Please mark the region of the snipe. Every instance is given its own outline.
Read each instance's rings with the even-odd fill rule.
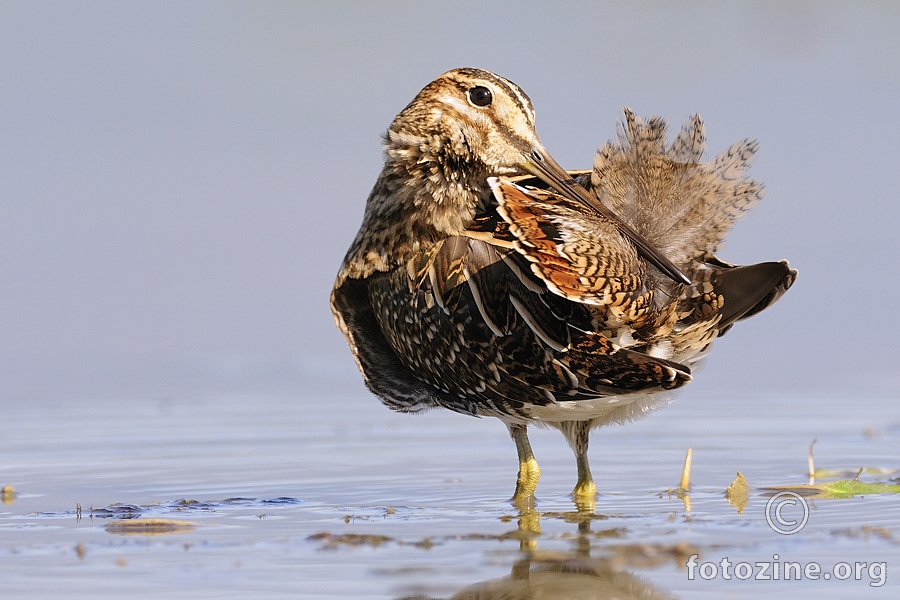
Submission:
[[[516,445],[520,465],[514,500],[531,499],[540,474],[525,429],[531,423],[557,427],[576,453],[578,476],[575,497],[592,498],[596,492],[587,460],[588,434],[593,427],[639,418],[668,399],[668,392],[691,381],[690,368],[731,325],[768,307],[788,289],[797,275],[784,261],[734,267],[713,255],[737,219],[762,196],[762,185],[744,176],[757,145],[740,141],[707,165],[701,162],[705,147],[704,127],[698,117],[691,118],[669,147],[665,143],[666,123],[660,117],[644,121],[627,111],[618,138],[598,151],[591,171],[566,173],[546,152],[535,133],[533,104],[519,87],[494,73],[468,68],[447,72],[424,88],[393,122],[385,136],[386,163],[368,199],[362,224],[332,288],[331,307],[369,388],[391,409],[411,413],[439,406],[464,414],[496,417],[505,422]]]

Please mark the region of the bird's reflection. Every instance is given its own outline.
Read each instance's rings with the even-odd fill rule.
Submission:
[[[571,512],[539,512],[533,507],[519,506],[516,535],[520,541],[520,556],[513,562],[509,576],[468,585],[445,600],[531,600],[572,599],[578,600],[611,599],[669,599],[677,597],[628,571],[627,567],[648,566],[681,559],[693,550],[681,545],[665,547],[644,547],[625,546],[611,555],[600,558],[591,558],[591,540],[600,537],[617,537],[625,534],[621,528],[601,529],[594,531],[596,523],[608,518],[582,506]],[[572,538],[572,548],[566,551],[541,551],[539,547],[541,519],[561,519],[574,525],[576,533]],[[428,595],[403,596],[400,600],[444,600]]]
[[[522,600],[565,599],[569,600],[632,599],[650,600],[675,598],[676,597],[648,583],[639,577],[623,570],[616,570],[604,561],[581,561],[573,559],[556,561],[538,561],[528,558],[515,562],[510,576],[469,586],[452,596],[450,600]],[[411,596],[403,600],[438,600],[428,596]]]

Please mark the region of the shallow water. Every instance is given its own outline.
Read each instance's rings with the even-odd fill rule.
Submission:
[[[558,432],[535,430],[531,436],[543,473],[535,509],[520,511],[507,502],[515,477],[515,450],[500,422],[435,412],[419,416],[393,414],[362,390],[295,397],[224,397],[199,400],[109,401],[18,405],[0,423],[0,485],[12,485],[18,493],[0,506],[0,567],[6,597],[114,597],[159,594],[220,598],[263,592],[267,597],[442,598],[602,598],[614,593],[636,598],[755,596],[794,597],[799,589],[826,598],[888,593],[900,564],[900,496],[885,494],[839,499],[811,499],[808,525],[795,535],[779,535],[766,525],[764,486],[807,483],[807,448],[815,437],[816,467],[848,470],[850,479],[861,466],[897,469],[900,452],[900,422],[881,419],[891,398],[872,393],[862,397],[720,397],[686,393],[673,405],[640,422],[594,432],[591,460],[601,494],[592,510],[577,511],[568,493],[575,480],[574,460]],[[699,565],[691,581],[685,562],[696,552],[698,563],[773,561],[818,562],[824,572],[839,562],[867,564],[845,581],[746,581],[702,578]],[[193,522],[194,528],[161,534],[109,525],[140,517]],[[741,513],[726,500],[723,492],[739,470],[753,489]],[[694,447],[692,489],[687,499],[675,493],[686,448]],[[863,474],[860,479],[886,481],[895,475]]]

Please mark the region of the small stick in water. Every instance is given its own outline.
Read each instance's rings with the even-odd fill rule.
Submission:
[[[679,488],[683,490],[688,490],[690,487],[690,481],[692,458],[692,448],[688,448],[685,458]]]
[[[808,467],[809,483],[810,485],[814,484],[815,476],[815,472],[813,454],[813,448],[817,441],[817,439],[813,439],[809,447],[808,454]]]

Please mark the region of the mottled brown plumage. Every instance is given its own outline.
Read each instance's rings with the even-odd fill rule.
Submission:
[[[495,416],[506,422],[517,445],[520,467],[515,499],[531,498],[539,473],[525,431],[530,422],[560,428],[576,453],[579,477],[575,495],[591,497],[595,492],[586,455],[590,428],[637,418],[667,399],[666,392],[690,381],[690,366],[736,321],[761,311],[784,293],[797,275],[784,262],[735,267],[713,256],[735,221],[762,196],[762,186],[743,176],[756,147],[751,141],[737,144],[709,164],[701,164],[705,143],[702,123],[694,117],[667,148],[665,121],[656,117],[645,123],[627,111],[618,141],[600,149],[591,172],[576,172],[580,186],[551,159],[535,135],[532,103],[516,85],[485,70],[463,69],[448,72],[427,86],[397,117],[385,135],[386,164],[367,202],[364,220],[338,274],[331,300],[336,322],[347,338],[368,387],[391,408],[408,413],[439,406],[465,414]]]

